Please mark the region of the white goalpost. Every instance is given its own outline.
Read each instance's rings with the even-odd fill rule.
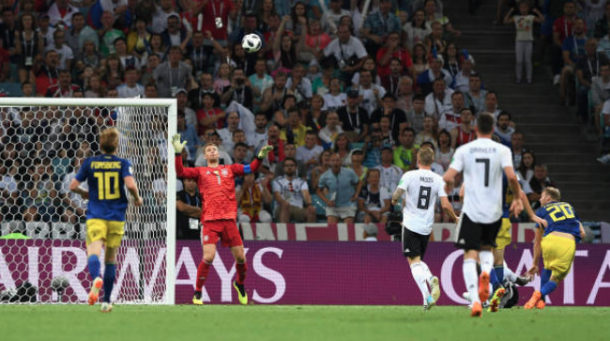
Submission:
[[[129,160],[144,203],[142,207],[129,205],[126,216],[125,234],[117,258],[117,275],[112,297],[113,302],[125,304],[175,304],[176,212],[176,177],[170,136],[177,131],[177,104],[175,99],[35,98],[0,98],[0,211],[0,247],[0,302],[73,303],[86,303],[91,280],[86,267],[86,201],[67,190],[67,185],[74,177],[84,159],[99,154],[98,137],[100,130],[115,126],[121,133],[118,156]],[[16,239],[25,236],[28,240]],[[102,272],[104,262],[101,255]]]

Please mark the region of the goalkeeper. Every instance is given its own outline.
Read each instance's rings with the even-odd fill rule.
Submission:
[[[188,178],[197,180],[199,190],[203,199],[203,212],[201,216],[202,228],[201,239],[203,246],[203,258],[198,267],[195,291],[192,304],[203,305],[202,289],[216,253],[216,244],[220,238],[224,247],[230,247],[236,263],[237,280],[232,283],[238,294],[239,302],[243,305],[248,304],[248,297],[244,285],[247,269],[243,243],[236,224],[237,208],[234,177],[256,172],[262,161],[271,150],[273,146],[265,146],[250,165],[235,164],[227,166],[219,164],[219,150],[215,144],[208,143],[203,146],[204,156],[207,161],[208,167],[201,167],[187,168],[183,167],[181,153],[187,142],[181,142],[179,133],[173,136],[172,142],[175,152],[175,164],[177,176],[183,178]]]

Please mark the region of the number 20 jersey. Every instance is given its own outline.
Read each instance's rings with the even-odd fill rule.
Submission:
[[[85,160],[75,177],[80,182],[87,181],[89,189],[89,199],[87,213],[87,219],[100,219],[110,221],[125,221],[125,213],[127,208],[128,202],[125,190],[124,178],[132,175],[131,164],[128,160],[120,158],[114,155],[103,154],[98,156],[91,157]]]
[[[403,225],[411,231],[423,235],[429,235],[432,230],[432,226],[434,222],[435,207],[438,197],[446,197],[447,195],[444,190],[445,183],[441,176],[429,170],[413,170],[405,173],[402,177],[399,183],[398,188],[406,191],[405,197],[406,201],[403,211]]]
[[[512,154],[510,148],[486,138],[481,138],[459,147],[454,154],[450,167],[459,172],[464,171],[464,179],[465,189],[463,211],[468,216],[470,220],[476,223],[488,224],[496,222],[502,218],[502,186],[503,168],[508,167],[513,167]]]

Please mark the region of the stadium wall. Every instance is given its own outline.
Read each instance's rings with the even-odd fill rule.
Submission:
[[[421,305],[422,298],[413,281],[406,261],[402,256],[401,243],[349,242],[307,242],[250,241],[245,244],[248,266],[247,287],[252,304],[376,305]],[[90,284],[86,267],[86,258],[84,241],[36,240],[0,240],[0,290],[14,287],[27,279],[39,288],[39,301],[48,302],[57,299],[49,288],[51,279],[57,276],[66,276],[71,284],[63,297],[74,302],[85,302]],[[581,244],[577,249],[573,270],[552,296],[549,304],[557,306],[610,306],[610,251],[607,245]],[[136,300],[151,299],[150,295],[163,292],[165,268],[165,249],[151,242],[126,241],[119,263],[114,299]],[[425,260],[433,272],[439,276],[442,290],[440,305],[461,305],[467,303],[460,295],[465,291],[461,266],[461,251],[455,249],[451,243],[431,243]],[[237,304],[237,298],[231,285],[235,275],[234,263],[229,249],[220,248],[205,286],[204,301],[214,304]],[[198,263],[203,255],[199,241],[178,241],[176,259],[176,303],[187,304],[191,301]],[[517,243],[507,250],[507,263],[516,273],[522,273],[530,267],[532,260],[531,244]],[[539,277],[527,287],[520,287],[520,304],[524,303],[535,288],[539,289]],[[143,263],[154,264],[148,269],[141,268]]]

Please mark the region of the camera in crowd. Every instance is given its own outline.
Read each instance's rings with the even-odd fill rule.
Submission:
[[[401,238],[402,230],[403,226],[402,225],[403,217],[402,212],[391,212],[386,223],[385,230],[388,235],[392,236],[393,240],[400,240]]]

